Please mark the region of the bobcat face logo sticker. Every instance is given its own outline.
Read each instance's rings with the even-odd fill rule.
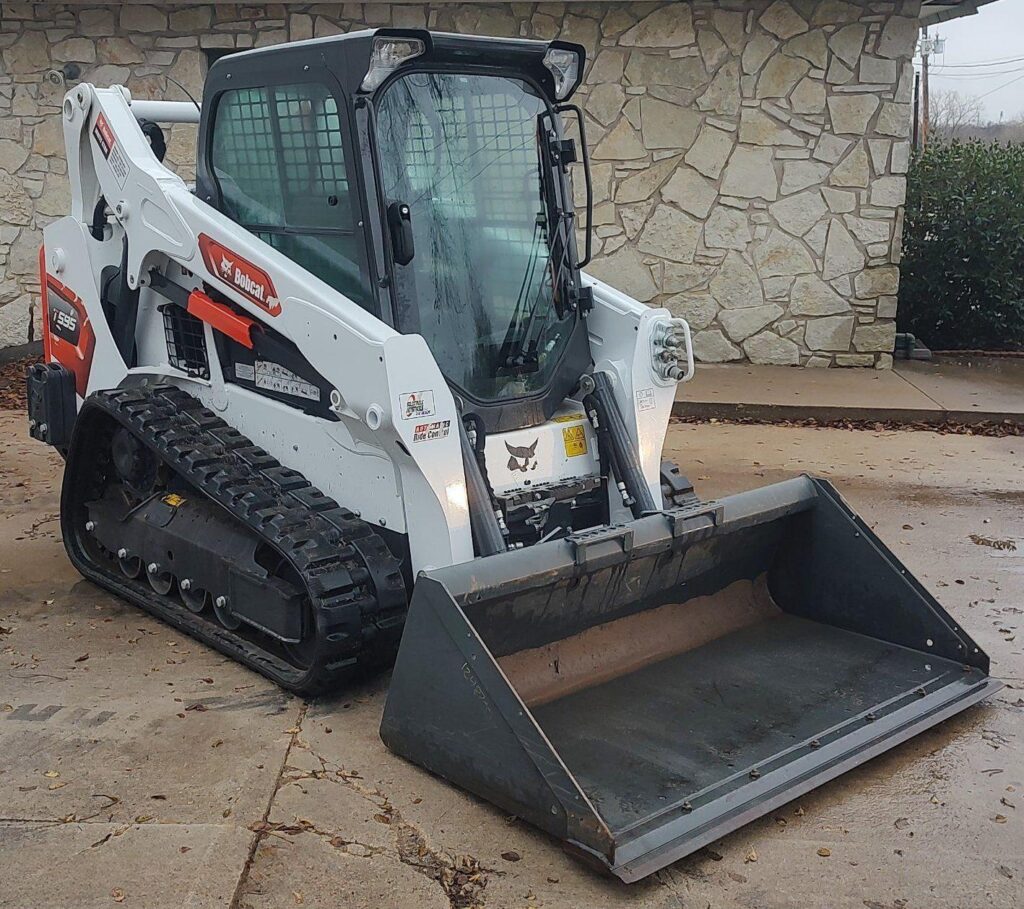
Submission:
[[[206,234],[199,234],[199,249],[209,272],[246,299],[272,316],[277,316],[281,310],[281,305],[271,278],[263,269],[247,260]]]
[[[538,463],[535,454],[539,439],[535,439],[531,445],[527,446],[514,446],[505,441],[505,446],[511,456],[507,465],[508,469],[512,471],[520,471],[525,473],[536,469]]]

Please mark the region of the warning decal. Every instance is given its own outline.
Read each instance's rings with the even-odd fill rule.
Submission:
[[[448,437],[450,430],[450,420],[442,420],[429,423],[417,424],[414,429],[412,442],[416,443]]]
[[[93,129],[93,136],[97,143],[105,160],[109,157],[116,143],[114,135],[104,114],[100,112]]]
[[[567,457],[575,457],[588,454],[588,447],[585,429],[585,424],[580,423],[576,425],[564,427],[562,431],[564,447],[565,453]]]

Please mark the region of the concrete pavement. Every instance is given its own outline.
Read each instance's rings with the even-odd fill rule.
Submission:
[[[971,710],[634,886],[599,876],[563,853],[558,843],[388,753],[376,735],[388,681],[384,677],[309,706],[80,579],[65,559],[56,523],[60,459],[24,437],[22,413],[0,413],[0,890],[0,907],[15,909],[82,907],[375,907],[471,907],[687,907],[885,909],[1009,907],[1024,905],[1024,627],[1024,446],[1021,439],[734,425],[673,426],[666,454],[681,463],[704,496],[719,496],[809,471],[827,476],[993,658],[993,672],[1009,684],[991,703]]]
[[[947,422],[970,424],[1005,422],[1024,427],[1024,357],[941,356],[929,361],[898,361],[892,370],[846,369],[799,369],[791,367],[743,364],[721,365],[701,364],[693,381],[679,387],[674,413],[679,416],[705,418],[748,418],[767,421],[813,419],[824,422],[847,420],[937,424]]]

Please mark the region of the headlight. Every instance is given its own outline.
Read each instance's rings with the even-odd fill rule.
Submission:
[[[566,48],[550,47],[543,58],[543,63],[553,75],[555,86],[555,96],[560,101],[568,97],[576,86],[579,80],[580,72],[580,55],[575,51]]]
[[[425,53],[424,41],[416,38],[375,37],[373,41],[370,65],[360,87],[364,91],[373,91],[395,70],[403,63]]]

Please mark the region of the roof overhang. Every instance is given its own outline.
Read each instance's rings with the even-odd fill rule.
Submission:
[[[923,25],[932,25],[952,19],[976,14],[981,6],[982,6],[995,0],[924,0],[921,10],[920,19]]]

